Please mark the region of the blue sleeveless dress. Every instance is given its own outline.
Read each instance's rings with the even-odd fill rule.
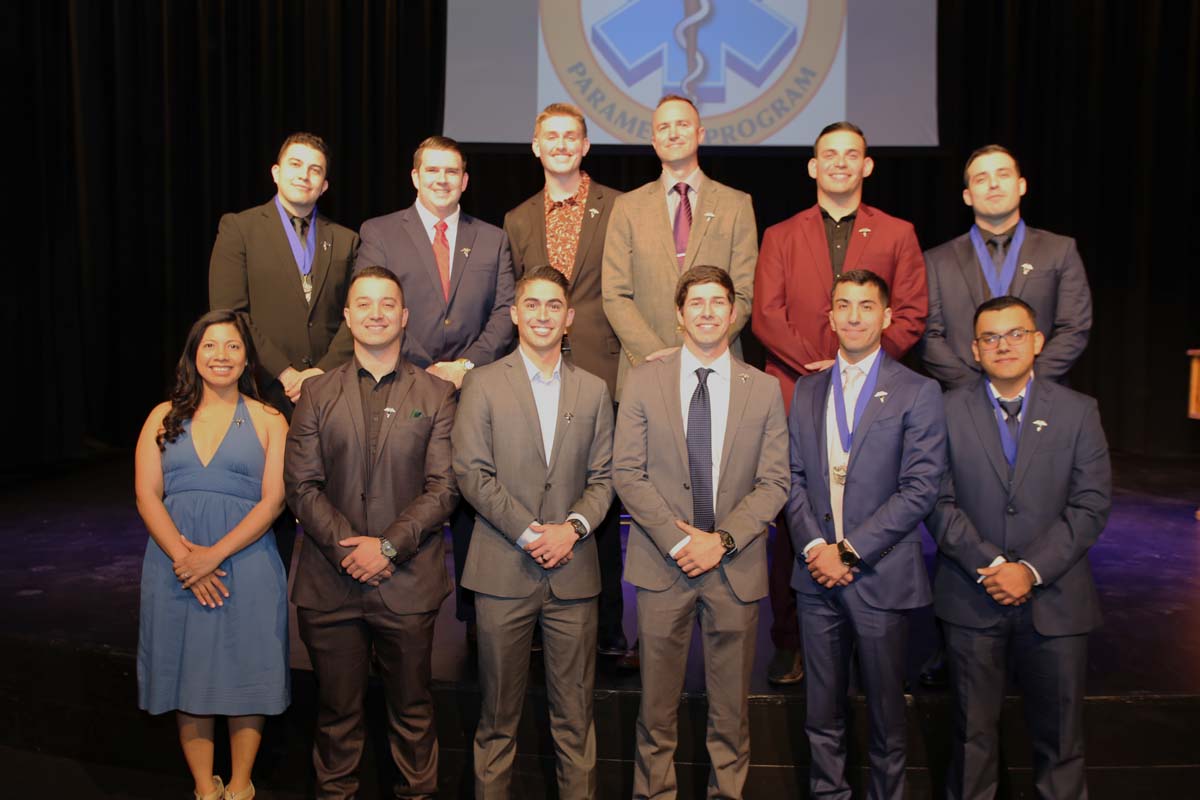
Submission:
[[[290,672],[288,666],[288,614],[285,572],[270,531],[220,565],[229,575],[222,580],[231,594],[214,610],[201,605],[190,590],[182,589],[174,574],[171,560],[150,537],[143,562],[137,666],[140,708],[154,714],[177,710],[199,715],[281,714],[290,700]],[[201,464],[190,435],[191,420],[184,423],[183,433],[162,452],[165,506],[179,531],[194,543],[210,546],[231,530],[260,499],[265,456],[243,399],[239,398],[233,421],[207,468]]]

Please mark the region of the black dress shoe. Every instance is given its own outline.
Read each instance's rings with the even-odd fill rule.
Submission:
[[[616,667],[622,671],[640,671],[640,660],[637,640],[635,640],[633,647],[620,656],[616,660]]]
[[[947,667],[943,662],[939,662],[922,671],[919,676],[919,683],[924,687],[932,689],[943,689],[947,688],[949,683]]]
[[[787,648],[777,648],[768,666],[767,675],[768,682],[774,685],[789,685],[798,683],[804,679],[804,669],[802,653],[798,650]]]
[[[629,650],[628,642],[625,636],[622,632],[618,632],[615,636],[605,636],[598,639],[597,647],[597,651],[600,655],[609,656],[624,656]]]

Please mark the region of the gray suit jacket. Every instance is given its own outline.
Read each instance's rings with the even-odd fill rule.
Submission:
[[[682,344],[682,335],[678,329],[674,294],[680,273],[663,184],[657,179],[616,199],[604,246],[603,271],[604,310],[621,343],[625,358],[621,359],[618,375],[618,398],[629,370],[655,350]],[[735,286],[737,317],[730,335],[735,356],[741,355],[736,336],[750,318],[756,261],[758,256],[757,230],[750,196],[705,176],[699,186],[699,196],[683,270],[700,264],[721,267],[729,273]]]
[[[1037,375],[1045,379],[1061,382],[1086,347],[1092,322],[1092,304],[1089,283],[1074,240],[1028,226],[1009,293],[1029,303],[1036,312],[1038,329],[1044,334],[1047,343],[1037,360]],[[925,252],[926,271],[929,288],[929,309],[922,345],[923,361],[928,372],[946,388],[974,385],[982,374],[971,350],[974,311],[991,296],[968,233]]]
[[[631,371],[618,412],[612,471],[617,492],[631,516],[624,577],[635,586],[654,591],[668,590],[683,574],[668,552],[684,537],[674,521],[692,522],[692,502],[688,456],[680,400],[680,354],[644,364]],[[743,602],[752,602],[767,595],[766,530],[786,501],[789,487],[787,429],[778,380],[734,358],[725,439],[721,446],[719,483],[714,496],[716,527],[729,532],[737,542],[737,552],[719,564],[735,595]]]
[[[604,379],[611,395],[615,397],[620,344],[604,312],[601,290],[601,273],[604,242],[614,201],[621,193],[596,182],[591,181],[574,264],[570,278],[571,304],[575,311],[574,323],[568,333],[571,350],[568,359],[585,370]],[[539,192],[507,213],[504,220],[504,229],[509,239],[513,261],[514,278],[518,281],[527,270],[550,263],[546,248],[544,193]]]
[[[500,229],[461,212],[451,267],[449,303],[444,297],[430,239],[414,206],[388,215],[365,221],[360,230],[362,241],[357,262],[359,268],[372,265],[384,266],[399,276],[410,315],[403,342],[404,357],[422,369],[436,362],[466,358],[478,365],[490,363],[508,351],[514,333],[509,311],[514,299],[514,284],[508,239]]]
[[[613,499],[611,476],[613,418],[611,400],[603,381],[565,361],[562,366],[558,416],[552,452],[545,454],[537,411],[525,364],[518,349],[491,365],[470,372],[463,386],[458,414],[452,435],[454,466],[463,496],[478,511],[461,584],[469,589],[498,597],[527,597],[548,580],[555,596],[561,599],[593,598],[601,589],[595,541],[590,535],[576,545],[573,559],[564,566],[544,571],[516,542],[533,520],[560,524],[572,513],[582,514],[593,532],[604,518]]]
[[[957,625],[981,628],[997,623],[1005,612],[978,583],[976,570],[989,565],[997,556],[1032,564],[1044,582],[1034,589],[1032,601],[1034,627],[1045,636],[1082,634],[1100,625],[1100,608],[1087,554],[1105,526],[1111,506],[1111,472],[1108,450],[1095,400],[1037,376],[1030,389],[1028,409],[1024,410],[1015,468],[1010,484],[996,417],[983,380],[945,395],[951,468],[943,479],[940,497],[927,523],[939,546],[934,592],[936,615]]]

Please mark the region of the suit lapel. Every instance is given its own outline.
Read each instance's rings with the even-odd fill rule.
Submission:
[[[643,210],[640,219],[651,220],[657,217],[661,221],[659,225],[651,225],[651,229],[657,229],[658,237],[663,250],[669,257],[663,264],[670,267],[669,285],[674,286],[677,281],[679,273],[677,256],[675,248],[673,229],[673,221],[670,216],[661,180],[656,180],[647,185],[642,196]]]
[[[870,224],[872,215],[871,209],[864,205],[860,204],[848,240],[846,255],[843,264],[843,273],[858,268],[858,264],[866,248],[872,232]],[[832,265],[830,265],[830,273],[832,270]]]
[[[535,246],[535,259],[529,263],[533,265],[549,263],[546,235],[544,199],[544,193],[539,193],[529,199],[523,209],[525,227],[531,233]]]
[[[680,392],[680,364],[678,352],[659,363],[663,364],[658,371],[659,386],[665,412],[674,437],[680,462],[686,468],[689,464],[686,442],[686,436],[683,426]]]
[[[1039,429],[1047,426],[1035,426],[1034,421],[1045,421],[1051,418],[1051,398],[1045,382],[1038,382],[1035,378],[1027,393],[1028,407],[1023,409],[1021,431],[1018,443],[1017,458],[1014,470],[1012,492],[1016,492],[1034,460],[1043,438]]]
[[[559,401],[557,409],[558,418],[556,422],[551,452],[548,459],[548,470],[552,471],[558,458],[567,430],[573,419],[578,399],[580,384],[579,376],[572,366],[563,358],[560,362],[560,386]]]
[[[593,182],[589,185],[589,190],[579,235],[579,239],[571,272],[570,282],[573,286],[579,274],[581,265],[586,263],[587,252],[599,228],[600,220],[604,219],[603,209],[606,201],[602,189]],[[545,224],[539,226],[542,233],[543,252],[545,249]],[[547,257],[544,263],[549,263]]]
[[[987,457],[1002,485],[1008,486],[1008,466],[1003,451],[995,412],[989,397],[990,390],[987,385],[987,381],[983,378],[968,405],[972,419]]]
[[[394,409],[392,415],[385,412],[380,428],[376,444],[376,450],[371,470],[375,469],[385,449],[385,443],[405,398],[415,383],[412,373],[413,367],[406,362],[401,361],[397,368],[397,374],[389,390],[386,408]]]
[[[684,264],[685,269],[693,266],[703,240],[715,218],[720,199],[722,188],[714,181],[706,177],[701,184],[701,190],[699,194],[699,207],[693,212],[693,222],[689,238]]]
[[[820,377],[812,382],[814,386],[813,391],[819,393],[812,399],[813,427],[817,435],[816,448],[820,465],[819,478],[824,488],[824,496],[828,497],[829,490],[828,481],[829,472],[828,449],[826,424],[831,384],[834,369],[830,368],[819,373]]]
[[[366,439],[365,421],[363,416],[361,395],[359,390],[357,372],[353,359],[342,367],[341,386],[341,402],[346,404],[359,449],[359,456],[355,461],[363,466],[363,486],[367,485],[367,478],[368,472],[366,455],[369,451]]]
[[[1027,279],[1028,275],[1032,273],[1032,269],[1028,271],[1021,268],[1021,264],[1030,264],[1031,267],[1036,268],[1033,252],[1036,248],[1037,233],[1026,226],[1026,235],[1017,258],[1017,267],[1007,293],[1013,296],[1020,297]]]
[[[978,306],[987,299],[988,292],[977,256],[969,237],[961,237],[954,246],[954,250],[959,267],[961,276],[970,295],[973,308]]]
[[[810,257],[810,263],[814,265],[819,283],[820,290],[824,296],[829,296],[832,291],[833,282],[832,267],[829,255],[829,250],[824,227],[819,207],[814,207],[809,215],[802,219],[802,227],[805,241],[809,249]]]
[[[530,429],[535,446],[543,464],[548,464],[549,460],[545,450],[539,418],[525,364],[519,349],[505,357],[504,362],[507,368],[505,374],[522,415]]]
[[[414,205],[404,212],[401,219],[401,224],[410,238],[415,252],[423,267],[434,293],[438,297],[443,297],[441,281],[433,251],[431,240]],[[460,223],[460,236],[462,229]]]
[[[731,357],[730,392],[729,405],[720,461],[720,481],[724,481],[727,471],[726,467],[732,454],[737,430],[744,415],[746,406],[752,390],[749,372],[745,364]]]
[[[309,307],[301,286],[299,270],[274,199],[260,208],[264,218],[263,222],[268,232],[268,237],[275,255],[274,261],[278,266],[279,284],[287,294],[293,298],[293,302],[302,304],[306,311]]]
[[[886,404],[873,396],[867,398],[866,406],[858,425],[853,430],[853,442],[847,465],[847,471],[852,470],[863,449],[863,443],[870,428]],[[894,382],[898,372],[898,365],[889,358],[881,348],[876,358],[882,359],[874,389],[876,395],[880,392],[893,393],[889,390],[894,387]],[[831,370],[836,369],[836,364]]]
[[[476,229],[474,219],[461,212],[458,227],[455,244],[456,250],[450,254],[452,259],[450,293],[450,301],[452,302],[457,289],[463,278],[476,236]]]
[[[328,220],[317,214],[316,221],[315,252],[311,274],[312,284],[312,301],[309,305],[310,310],[316,307],[316,300],[320,295],[326,279],[331,261],[333,242]]]

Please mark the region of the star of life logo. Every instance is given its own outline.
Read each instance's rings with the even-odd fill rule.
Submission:
[[[708,144],[756,144],[768,139],[791,121],[813,99],[829,71],[843,39],[846,0],[541,0],[541,22],[544,47],[559,81],[589,118],[621,142],[643,143],[651,139],[650,122],[655,102],[664,94],[681,94],[695,102],[708,131]]]

